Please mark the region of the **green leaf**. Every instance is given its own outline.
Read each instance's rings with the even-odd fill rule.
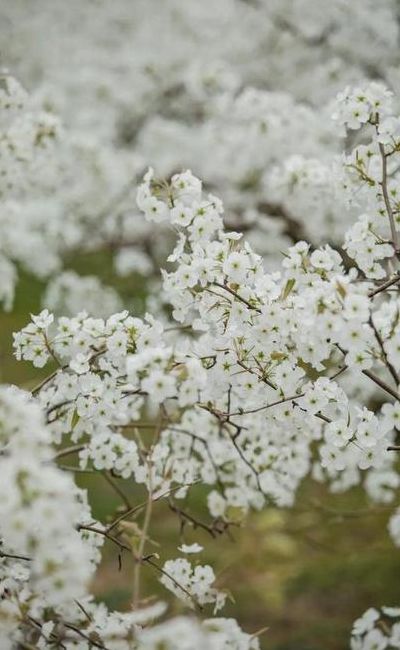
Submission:
[[[282,299],[285,300],[289,295],[293,289],[295,285],[296,281],[294,278],[288,280],[284,289],[282,293]]]
[[[346,290],[344,286],[339,282],[337,282],[336,287],[338,292],[342,299],[344,299],[346,296]]]
[[[75,410],[72,417],[71,427],[72,431],[76,426],[80,419],[80,417],[76,409]]]

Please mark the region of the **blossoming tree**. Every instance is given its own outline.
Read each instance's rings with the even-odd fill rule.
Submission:
[[[213,568],[201,561],[202,545],[177,542],[175,557],[165,557],[148,535],[156,504],[167,504],[182,524],[222,539],[241,516],[270,504],[283,508],[293,505],[302,480],[308,475],[337,492],[359,484],[373,502],[393,505],[388,528],[394,544],[400,546],[399,474],[400,278],[400,121],[392,91],[375,81],[345,87],[315,123],[320,98],[314,97],[314,108],[281,92],[242,88],[235,73],[220,64],[206,80],[198,72],[184,79],[191,101],[212,113],[199,134],[205,148],[197,151],[206,184],[189,170],[177,173],[175,154],[160,162],[161,173],[148,169],[135,194],[141,222],[119,208],[133,201],[131,180],[142,168],[156,124],[147,124],[140,134],[139,154],[109,153],[100,175],[111,182],[113,198],[93,232],[99,211],[85,212],[96,194],[99,150],[88,163],[91,146],[26,93],[14,78],[5,74],[0,92],[1,124],[0,299],[10,309],[19,265],[51,280],[46,296],[57,314],[45,309],[14,335],[15,356],[48,373],[29,391],[7,385],[0,386],[0,648],[46,648],[126,650],[258,650],[259,632],[243,632],[238,621],[220,616],[228,595],[217,586]],[[171,245],[147,312],[141,317],[124,309],[121,298],[94,278],[80,279],[70,271],[61,273],[65,250],[112,247],[119,271],[153,272],[159,259],[157,232]],[[113,548],[121,571],[128,556],[133,564],[132,606],[129,612],[112,611],[92,596],[91,587],[106,539]],[[342,53],[345,27],[339,20],[341,2],[335,2],[325,18],[319,15],[315,31],[296,26],[296,8],[285,23],[275,2],[264,8],[271,25],[310,51],[320,42]],[[400,607],[378,603],[355,621],[350,645],[354,650],[400,648]],[[77,486],[75,476],[87,469],[105,477],[121,502],[102,521],[93,518],[87,491]],[[262,220],[274,212],[293,229],[265,229],[267,244],[258,251],[253,244]],[[149,602],[142,588],[144,571],[153,572],[165,589],[165,602]],[[206,501],[208,520],[197,520],[185,506],[192,492]],[[82,157],[86,183],[73,185],[70,165]],[[130,499],[121,486],[122,479],[132,485],[145,493],[144,501]],[[235,14],[254,20],[253,8],[227,3]],[[358,51],[352,77],[372,63]],[[186,613],[171,617],[167,605],[178,598]],[[213,186],[227,191],[227,213]],[[231,155],[248,138],[240,164]],[[301,127],[305,130],[301,148],[292,139]],[[297,236],[303,213],[302,235],[312,234],[310,243]],[[275,138],[278,155],[267,150]],[[392,2],[383,17],[390,23]],[[277,256],[277,242],[287,249]],[[58,314],[66,301],[68,315]],[[143,256],[139,246],[151,242]]]

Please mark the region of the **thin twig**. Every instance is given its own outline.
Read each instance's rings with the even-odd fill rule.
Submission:
[[[392,240],[396,255],[398,256],[400,251],[399,246],[398,235],[397,231],[394,217],[389,197],[387,185],[387,157],[385,151],[384,145],[381,143],[378,144],[382,162],[382,180],[380,184],[382,189],[383,196],[387,214],[388,215],[391,233]]]
[[[123,491],[114,480],[110,472],[105,471],[101,473],[104,478],[117,494],[125,504],[128,509],[132,509],[132,505],[128,498]]]
[[[252,305],[251,303],[241,296],[227,285],[215,281],[212,284],[226,291],[238,300],[244,304],[250,309],[255,311],[259,313],[261,313],[260,309]]]
[[[374,332],[375,337],[378,342],[383,358],[385,364],[392,377],[398,386],[399,383],[399,378],[397,373],[393,365],[389,361],[384,347],[384,343],[382,338],[378,330],[375,325],[371,316],[370,320],[370,324]]]
[[[368,297],[372,298],[393,285],[399,282],[400,282],[400,273],[399,273],[394,277],[393,277],[381,284],[375,289],[370,292],[369,291]]]
[[[32,561],[32,558],[22,555],[8,553],[1,551],[0,552],[0,558],[12,559],[19,560],[28,561]]]
[[[54,461],[61,458],[65,457],[73,453],[79,452],[85,448],[85,445],[81,444],[78,444],[61,450],[54,455],[52,459]]]
[[[96,533],[103,536],[111,541],[115,544],[121,549],[126,550],[132,553],[132,548],[119,540],[119,539],[112,535],[106,530],[102,530],[94,526],[90,525],[86,525],[80,524],[77,528],[78,531],[84,530]]]
[[[73,631],[80,636],[89,642],[89,647],[91,645],[101,649],[102,650],[109,650],[103,643],[93,638],[93,635],[89,635],[85,633],[72,623],[63,622],[64,627]]]

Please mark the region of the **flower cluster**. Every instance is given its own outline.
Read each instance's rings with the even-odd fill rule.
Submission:
[[[168,459],[168,448],[163,442],[156,445],[150,458],[153,467],[150,472],[150,462],[142,463],[135,440],[127,440],[120,432],[140,427],[141,409],[146,398],[150,409],[168,403],[182,408],[195,404],[206,381],[206,372],[200,360],[178,350],[174,352],[161,323],[148,316],[146,321],[129,316],[127,311],[115,314],[106,320],[90,318],[84,312],[74,318],[61,317],[53,326],[53,317],[47,310],[32,318],[32,322],[14,337],[17,357],[33,361],[34,366],[41,367],[51,359],[61,366],[39,392],[40,401],[47,414],[48,426],[56,442],[69,434],[73,442],[86,441],[80,453],[80,462],[84,468],[90,460],[96,469],[108,469],[125,478],[134,474],[138,482],[151,481],[154,489],[168,483],[167,476],[175,482],[183,473],[183,465]]]
[[[49,310],[58,314],[67,315],[73,315],[85,311],[91,315],[105,317],[122,310],[122,303],[118,295],[114,289],[106,286],[95,276],[81,276],[72,271],[66,271],[61,273],[48,283],[44,296],[44,304]]]
[[[7,498],[2,499],[0,509],[1,522],[0,527],[0,586],[1,596],[0,615],[2,634],[18,643],[21,631],[19,626],[32,615],[41,617],[46,608],[68,606],[75,599],[86,597],[88,582],[99,559],[98,548],[103,539],[89,534],[85,537],[80,531],[80,524],[91,519],[85,492],[77,488],[71,477],[60,470],[52,461],[51,439],[38,404],[32,401],[29,394],[12,387],[0,387],[0,429],[1,451],[0,462],[1,472],[0,485],[2,492]]]
[[[186,219],[180,230],[178,245],[172,257],[178,261],[176,272],[164,273],[164,288],[174,308],[174,318],[206,332],[197,341],[194,349],[208,362],[208,382],[202,398],[208,413],[200,416],[214,422],[215,431],[223,424],[227,433],[239,447],[253,483],[256,479],[264,492],[283,502],[291,502],[290,491],[308,470],[310,462],[309,446],[313,440],[324,439],[320,449],[323,471],[346,486],[360,481],[359,469],[391,470],[393,460],[384,452],[393,432],[393,422],[353,403],[342,389],[327,376],[326,369],[330,364],[346,364],[345,371],[358,375],[376,367],[379,373],[383,371],[382,353],[398,372],[398,361],[391,349],[395,342],[395,331],[382,336],[371,322],[372,304],[369,295],[371,285],[366,282],[352,282],[356,273],[346,274],[339,255],[329,247],[311,252],[307,244],[300,242],[289,250],[280,273],[265,274],[260,258],[246,244],[241,247],[236,233],[221,232],[220,203],[213,196],[201,197],[201,186],[187,172],[173,178],[168,188],[159,184],[148,174],[139,193],[139,202],[149,220],[154,218],[150,205],[157,200],[159,211],[176,226],[176,213],[185,213]],[[193,426],[194,415],[186,415],[180,426],[184,436],[205,427]],[[315,382],[309,382],[303,363],[309,364],[320,376]],[[288,473],[289,440],[296,444],[296,453]],[[235,498],[241,502],[230,501],[230,505],[244,505],[246,492],[243,485]],[[288,439],[282,433],[281,424],[284,419]],[[268,435],[260,432],[268,421]],[[310,425],[309,414],[315,416]],[[198,440],[198,448],[205,444]],[[379,319],[380,311],[373,317]]]
[[[213,618],[207,619],[200,623],[193,619],[180,617],[168,621],[145,631],[140,636],[140,642],[138,650],[156,650],[162,646],[166,650],[201,650],[206,647],[212,650],[259,650],[259,644],[258,639],[243,632],[234,619]]]
[[[27,95],[20,84],[10,74],[0,75],[1,86],[0,91],[0,195],[1,199],[0,212],[0,267],[2,278],[0,293],[0,300],[6,309],[10,309],[13,302],[17,273],[16,263],[44,278],[58,267],[53,245],[53,235],[49,233],[48,241],[42,235],[45,218],[34,198],[37,175],[51,162],[56,142],[60,141],[60,122],[55,116],[31,106]],[[24,210],[25,196],[29,196],[30,209]]]
[[[371,82],[366,88],[362,87],[348,87],[337,96],[337,111],[334,113],[333,118],[350,129],[356,130],[368,122],[375,121],[377,114],[384,118],[391,113],[392,109],[391,98],[392,100],[392,94],[383,84]]]
[[[189,561],[183,558],[179,558],[175,560],[168,560],[163,566],[163,573],[161,580],[163,585],[186,603],[193,606],[194,604],[203,605],[210,603],[215,603],[214,613],[220,609],[225,603],[226,595],[212,586],[215,580],[215,575],[213,569],[207,565],[206,566],[198,565],[193,568]]]
[[[351,650],[370,650],[374,649],[383,650],[386,648],[394,649],[400,647],[400,624],[399,620],[400,614],[400,609],[397,607],[382,607],[380,612],[374,608],[368,609],[360,618],[355,621],[352,632],[351,645]]]
[[[43,420],[42,412],[29,394],[12,387],[0,387],[1,490],[8,498],[3,500],[0,509],[0,595],[1,646],[8,650],[25,639],[38,640],[38,647],[43,648],[55,639],[60,639],[66,648],[74,648],[80,635],[89,639],[89,645],[85,642],[79,647],[90,648],[90,638],[102,639],[108,648],[127,650],[155,650],[162,641],[164,647],[177,648],[176,632],[182,627],[181,648],[186,648],[186,634],[190,634],[190,647],[199,650],[208,642],[217,650],[226,648],[256,650],[259,646],[257,640],[241,631],[235,621],[228,619],[212,619],[201,624],[194,619],[174,619],[146,631],[143,626],[164,612],[162,604],[149,609],[125,614],[109,612],[102,606],[95,605],[87,592],[88,580],[100,558],[98,549],[103,540],[101,525],[93,523],[84,493],[75,486],[70,476],[53,464],[50,433]],[[162,568],[162,582],[169,588],[181,590],[190,582],[186,592],[199,604],[214,602],[216,609],[223,605],[225,596],[212,587],[214,575],[210,567],[196,566],[191,576],[171,560]],[[42,630],[37,638],[37,629]]]

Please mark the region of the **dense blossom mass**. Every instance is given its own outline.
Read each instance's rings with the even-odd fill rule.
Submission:
[[[322,8],[315,0],[250,2],[224,0],[209,22],[210,3],[160,2],[159,15],[138,1],[121,22],[122,0],[97,13],[90,4],[41,2],[60,42],[54,62],[38,46],[34,60],[25,60],[20,50],[28,29],[24,0],[17,0],[6,18],[10,26],[8,58],[23,82],[5,70],[0,86],[0,302],[10,311],[21,272],[37,275],[45,285],[43,310],[14,335],[14,355],[37,369],[38,381],[31,389],[0,386],[0,640],[1,649],[40,648],[138,650],[258,650],[260,632],[244,632],[234,619],[220,617],[228,596],[199,544],[177,540],[175,555],[168,555],[148,535],[156,503],[166,503],[184,527],[203,528],[212,538],[228,533],[254,509],[294,506],[302,480],[308,476],[338,493],[358,485],[372,502],[389,506],[387,532],[400,547],[399,468],[400,396],[400,120],[396,92],[398,84],[396,2],[335,1]],[[400,608],[377,603],[355,620],[350,641],[353,650],[400,649]],[[94,598],[92,587],[106,541],[115,553],[121,571],[128,556],[133,565],[132,608],[116,612]],[[111,256],[115,273],[126,280],[139,274],[148,279],[146,309],[134,311],[118,292],[95,275],[80,276],[70,261],[79,253]],[[87,490],[78,487],[75,478],[86,471],[105,478],[122,503],[102,521],[93,517]],[[152,571],[164,589],[166,603],[144,597],[141,575]],[[208,520],[198,521],[186,510],[187,498],[195,492],[208,511]],[[149,38],[155,49],[134,60],[124,50],[132,40],[139,51]],[[121,487],[123,479],[145,497],[132,502]],[[125,66],[111,70],[106,61],[109,48]],[[83,80],[76,73],[75,52],[84,53]],[[133,104],[123,79],[135,80],[137,99]],[[73,57],[67,70],[56,58],[70,49]],[[31,94],[24,89],[23,78],[37,78]],[[181,615],[170,615],[169,603],[180,601]],[[270,84],[263,84],[265,56],[270,66]],[[221,27],[232,33],[232,39],[214,39]],[[42,28],[33,16],[30,39]],[[63,43],[69,29],[76,47]],[[318,82],[309,90],[310,69]],[[242,34],[255,33],[252,44]],[[181,48],[170,45],[174,35]]]
[[[350,223],[367,208],[359,195],[357,205],[342,194],[342,141],[339,128],[331,121],[335,94],[367,77],[379,79],[399,91],[397,1],[337,0],[322,5],[314,0],[220,0],[217,7],[210,1],[159,0],[156,13],[147,0],[104,2],[72,0],[67,3],[39,0],[33,13],[28,0],[16,0],[0,8],[0,29],[4,62],[21,83],[11,79],[6,69],[0,92],[2,111],[0,156],[2,204],[0,261],[3,279],[0,298],[9,308],[17,278],[17,264],[52,282],[51,296],[45,295],[46,306],[71,315],[81,310],[83,288],[79,288],[80,276],[59,281],[56,276],[76,252],[111,252],[116,275],[126,276],[133,272],[157,278],[171,240],[165,227],[154,228],[142,219],[132,200],[141,174],[150,162],[164,178],[178,171],[189,167],[224,199],[229,224],[242,232],[273,269],[280,265],[280,252],[302,237],[314,245],[328,242],[340,246]],[[95,312],[109,316],[116,308],[108,299],[102,307],[100,298]],[[21,85],[33,91],[28,97]]]

